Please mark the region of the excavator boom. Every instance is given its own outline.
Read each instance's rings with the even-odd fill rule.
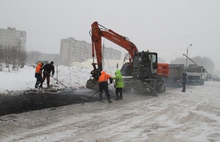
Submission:
[[[110,29],[108,29],[103,26],[99,24],[95,21],[91,26],[91,30],[90,32],[92,44],[92,50],[93,64],[92,62],[93,69],[91,72],[93,79],[89,79],[86,84],[87,88],[95,90],[97,89],[97,86],[96,86],[98,78],[100,75],[103,68],[102,65],[102,61],[103,57],[102,52],[102,37],[103,37],[127,50],[130,55],[129,62],[130,62],[129,66],[131,69],[132,63],[132,61],[135,55],[138,51],[137,48],[134,43],[130,42],[129,39],[124,36],[118,34],[112,30]],[[97,63],[94,62],[94,58],[96,57],[97,61]]]
[[[110,29],[108,29],[101,25],[96,22],[95,22],[91,25],[92,31],[90,32],[92,32],[91,36],[92,42],[92,57],[94,58],[96,53],[98,67],[99,66],[101,65],[102,57],[102,37],[103,37],[116,44],[120,46],[126,50],[127,50],[131,57],[131,59],[133,59],[136,52],[138,52],[138,50],[135,44],[130,41],[129,40],[129,39],[124,36],[118,34],[112,30]]]

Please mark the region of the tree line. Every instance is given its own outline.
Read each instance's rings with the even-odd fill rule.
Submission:
[[[12,65],[12,69],[14,69],[23,68],[25,64],[25,62],[27,58],[27,52],[19,47],[17,46],[1,46],[0,44],[0,63],[5,63],[7,68],[10,66],[8,65]]]
[[[213,73],[215,68],[215,65],[213,61],[208,57],[203,57],[197,56],[193,58],[191,58],[197,65],[205,67],[207,69],[208,73]],[[177,58],[172,61],[170,62],[173,64],[185,64],[186,60],[186,58]],[[189,60],[188,59],[188,63],[187,65],[191,64],[195,64]]]

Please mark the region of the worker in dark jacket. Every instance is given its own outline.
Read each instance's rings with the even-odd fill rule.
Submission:
[[[115,76],[111,77],[115,80],[115,86],[114,84],[116,96],[116,100],[122,99],[123,97],[122,92],[123,86],[124,88],[124,83],[123,78],[121,74],[121,72],[118,68],[115,72]],[[120,97],[119,95],[120,93]]]
[[[184,73],[182,75],[182,86],[183,84],[182,92],[185,92],[186,88],[187,79],[187,75],[188,74]]]
[[[49,88],[50,84],[50,79],[51,73],[53,77],[55,71],[54,67],[54,63],[52,60],[50,63],[43,66],[43,81],[40,86],[41,88],[43,84],[43,83],[45,80],[46,78],[47,82],[47,88]]]
[[[38,85],[42,83],[43,82],[42,75],[42,69],[43,63],[41,62],[39,62],[36,67],[35,70],[35,77],[36,79],[35,88],[38,88]],[[41,87],[40,85],[39,87]]]
[[[111,84],[113,80],[111,76],[104,71],[102,71],[102,72],[98,79],[99,89],[99,93],[100,101],[102,101],[102,97],[103,91],[103,89],[107,97],[108,101],[108,103],[112,103],[110,96],[110,94],[108,88],[108,81],[109,79]]]

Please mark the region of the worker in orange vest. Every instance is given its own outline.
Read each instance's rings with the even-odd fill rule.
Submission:
[[[110,94],[108,88],[108,80],[109,80],[111,84],[113,81],[112,77],[104,71],[102,71],[102,72],[98,79],[99,89],[99,93],[100,101],[102,101],[102,97],[103,91],[103,89],[107,97],[108,101],[108,103],[112,103],[110,96]]]
[[[41,62],[39,62],[36,67],[35,70],[35,77],[36,79],[35,88],[38,88],[38,85],[42,83],[43,82],[42,75],[42,71],[43,63]],[[42,88],[42,87],[41,86],[41,88]]]

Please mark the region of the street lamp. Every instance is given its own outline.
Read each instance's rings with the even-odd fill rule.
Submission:
[[[187,56],[188,58],[188,48],[193,45],[191,43],[187,48]],[[187,68],[187,63],[188,59],[187,57],[186,59],[186,66]]]

